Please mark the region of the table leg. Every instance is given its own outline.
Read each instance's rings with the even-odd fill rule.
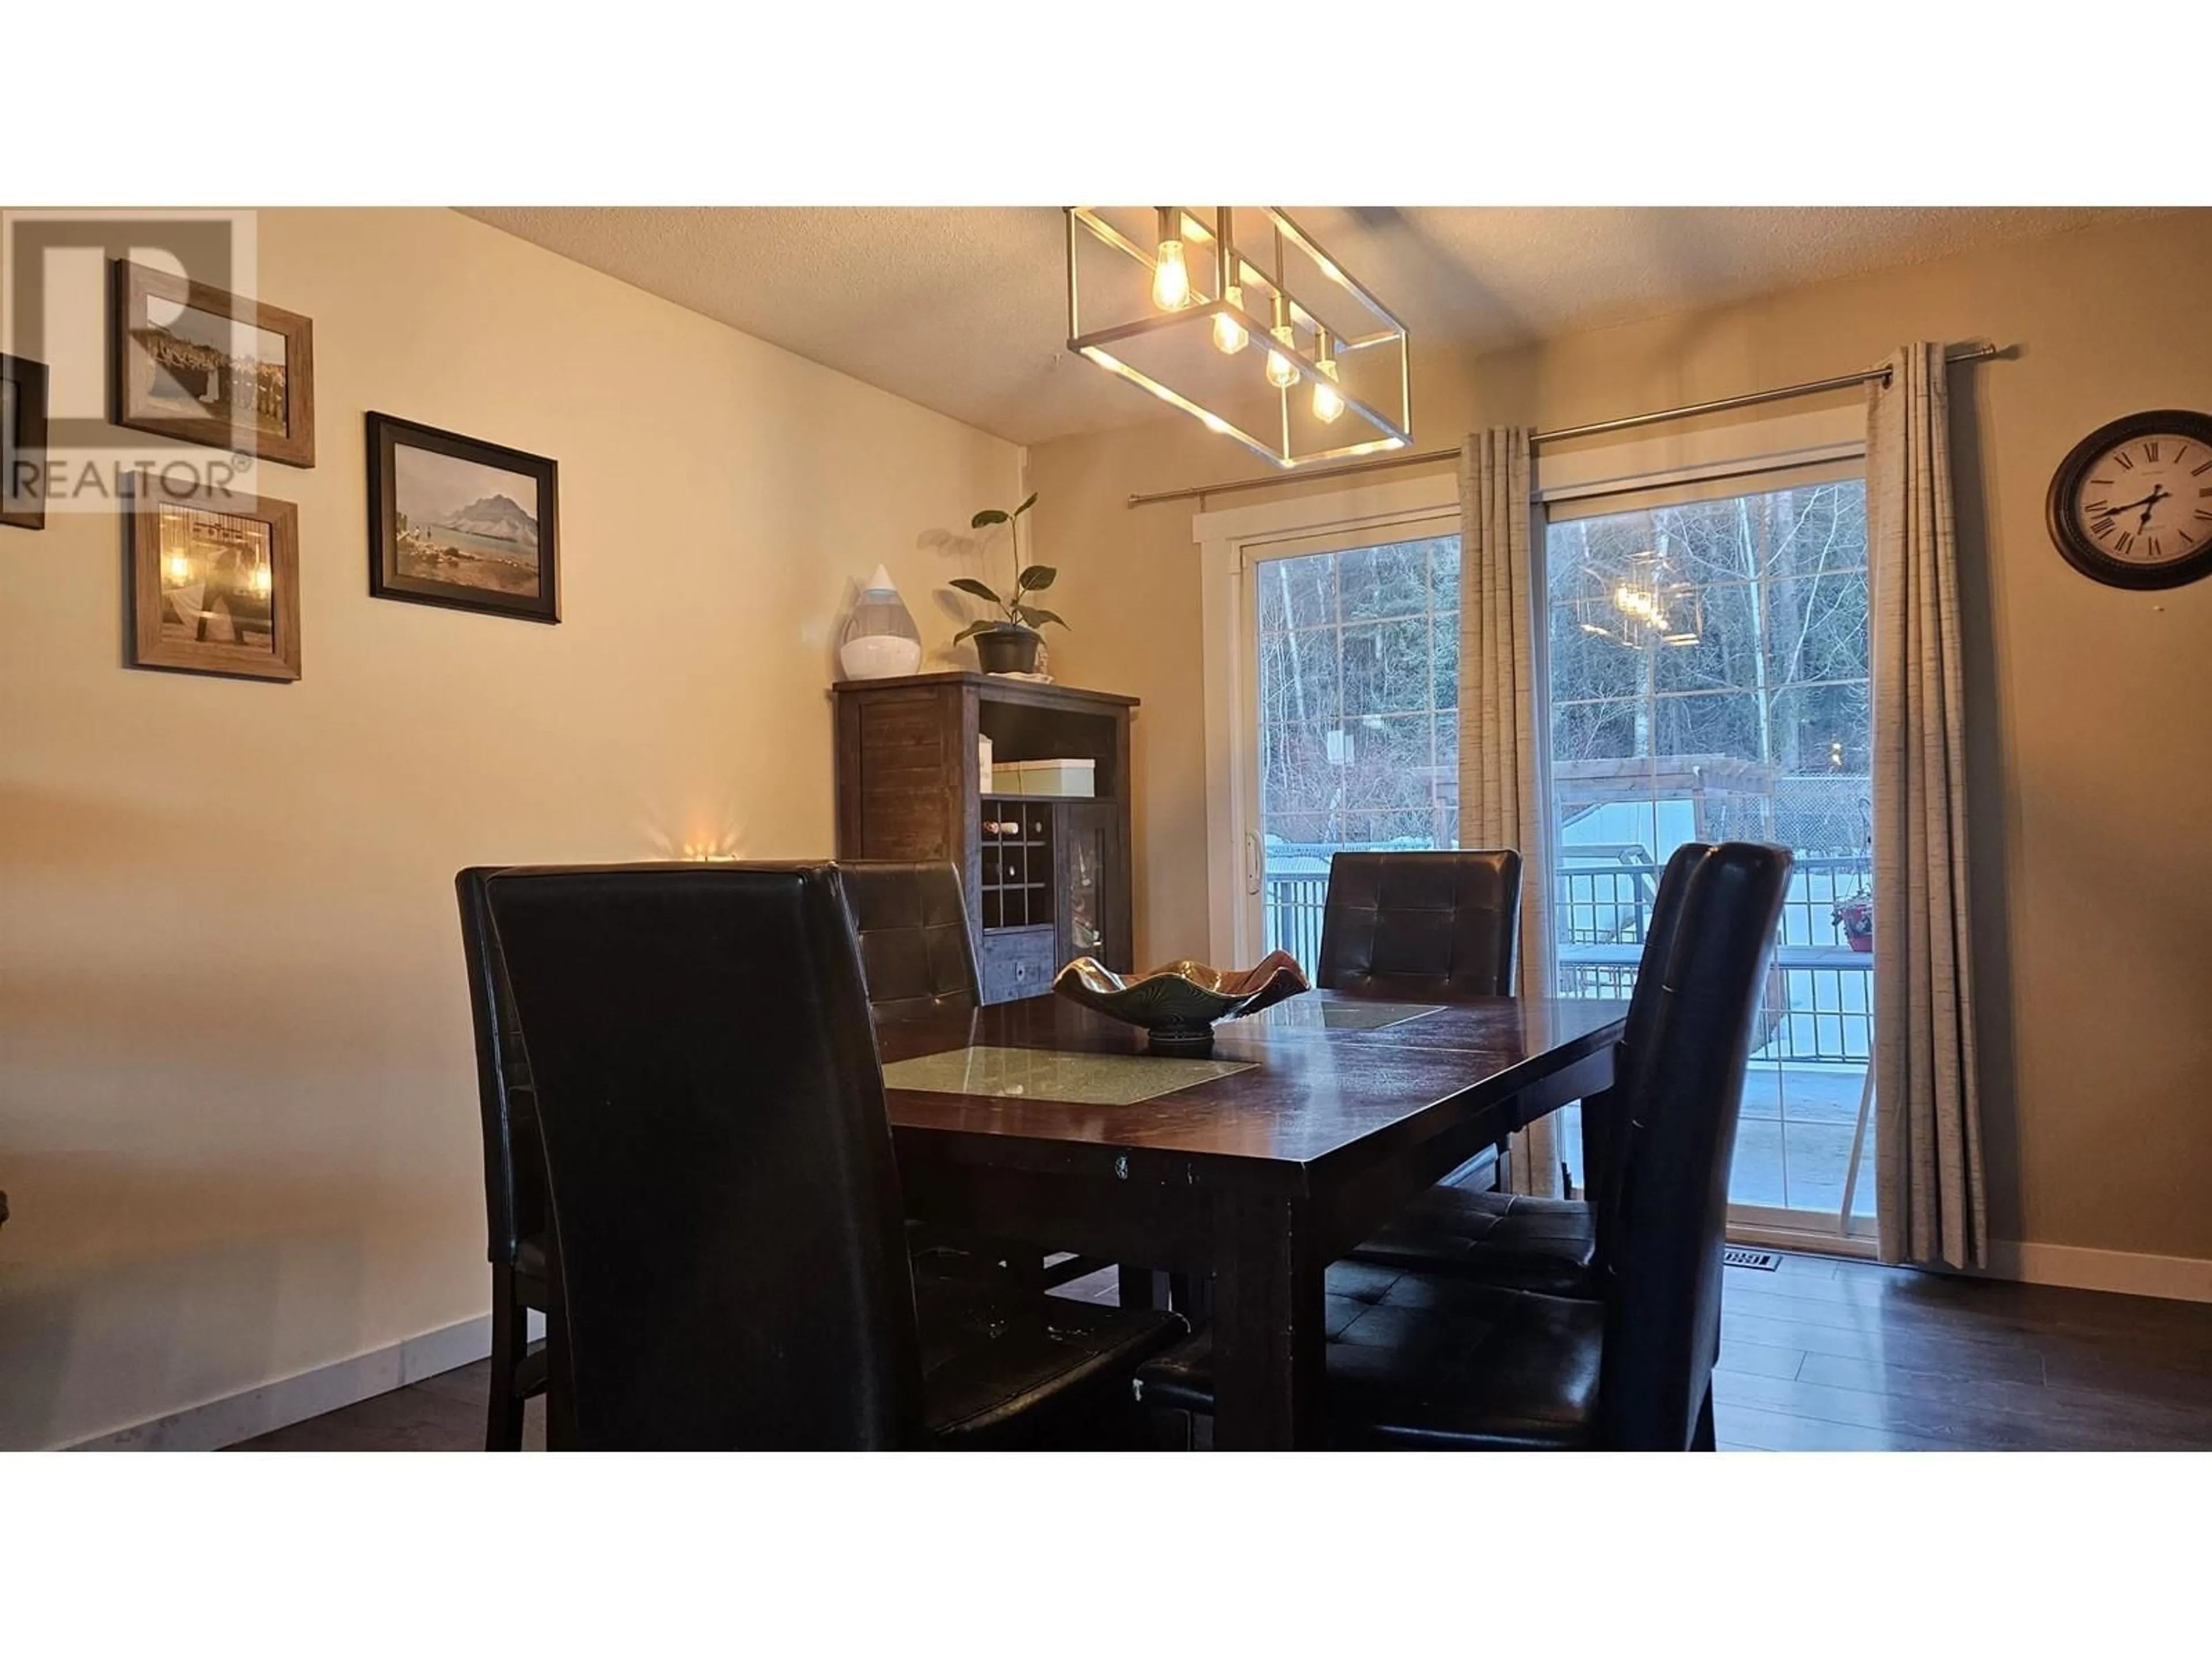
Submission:
[[[1216,1201],[1213,1312],[1216,1404],[1214,1444],[1222,1449],[1291,1449],[1323,1444],[1324,1333],[1323,1264],[1316,1261],[1303,1205],[1292,1200],[1223,1194]]]
[[[1167,1274],[1146,1268],[1121,1264],[1117,1268],[1119,1305],[1124,1309],[1160,1310],[1170,1305]]]

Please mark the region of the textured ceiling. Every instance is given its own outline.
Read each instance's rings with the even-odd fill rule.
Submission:
[[[1162,407],[1144,393],[1066,352],[1063,219],[1058,209],[805,208],[802,209],[506,208],[465,210],[474,217],[806,357],[1004,437],[1025,443],[1158,418]],[[1292,216],[1406,321],[1417,350],[1443,343],[1480,350],[2077,227],[2118,210],[2056,208],[1291,208]]]

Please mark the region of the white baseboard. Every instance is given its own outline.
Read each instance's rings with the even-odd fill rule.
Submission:
[[[80,1442],[71,1450],[214,1450],[330,1412],[486,1358],[490,1351],[490,1322],[488,1315],[469,1319],[365,1353]],[[531,1313],[532,1339],[543,1334],[542,1315]]]
[[[2212,1261],[2040,1243],[1992,1241],[1987,1276],[2031,1283],[2203,1303],[2212,1302]]]

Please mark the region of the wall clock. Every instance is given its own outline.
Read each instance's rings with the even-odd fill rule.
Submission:
[[[2109,585],[2140,589],[2172,587],[2212,574],[2212,415],[2166,409],[2143,412],[2112,422],[2086,436],[2066,457],[2053,477],[2045,506],[2049,532],[2064,558],[2084,574]]]

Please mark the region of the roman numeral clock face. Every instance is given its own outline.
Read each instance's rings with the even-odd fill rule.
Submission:
[[[2102,581],[2132,588],[2174,586],[2212,572],[2212,417],[2180,411],[2155,411],[2115,422],[2087,438],[2065,460],[2053,481],[2049,512],[2053,538],[2075,568]]]

